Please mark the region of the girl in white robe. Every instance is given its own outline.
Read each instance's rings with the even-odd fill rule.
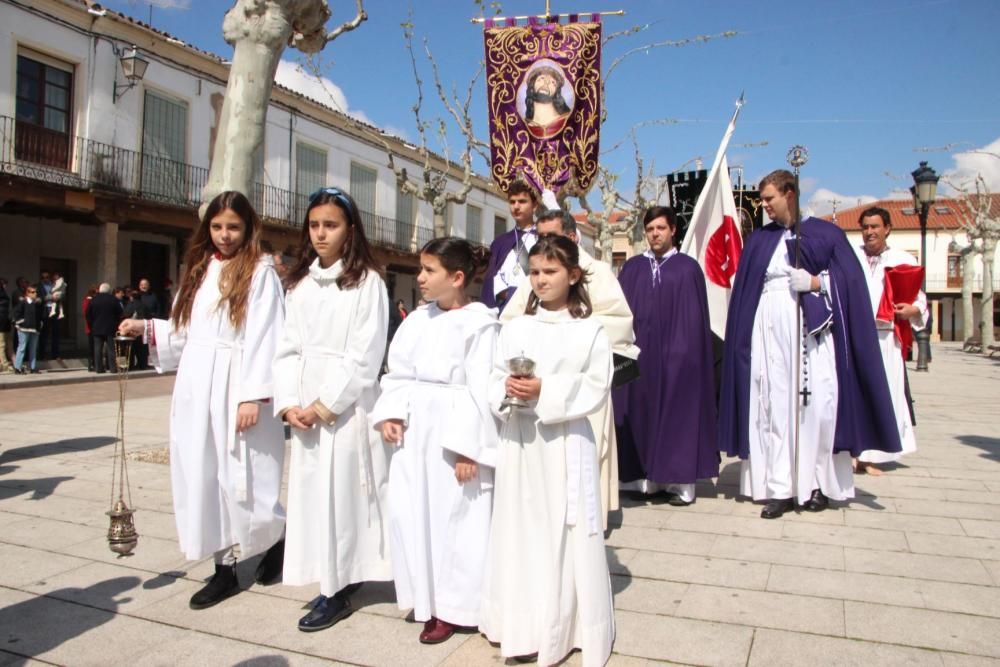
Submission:
[[[499,642],[503,658],[536,655],[541,666],[561,662],[575,648],[581,649],[585,667],[600,667],[609,659],[615,632],[612,595],[602,529],[597,447],[588,416],[604,406],[611,386],[612,358],[609,339],[596,319],[584,316],[591,310],[575,244],[564,237],[542,237],[530,252],[530,278],[533,290],[527,313],[505,325],[501,332],[489,385],[490,405],[504,421],[496,471],[495,503],[480,628],[491,642]],[[533,378],[512,377],[506,361],[521,355],[535,361]],[[528,402],[528,407],[506,408],[510,396]]]
[[[415,620],[426,623],[418,639],[429,645],[447,640],[459,626],[478,626],[492,502],[493,471],[497,444],[497,424],[489,408],[486,390],[499,326],[496,311],[478,303],[470,303],[464,287],[483,260],[466,240],[455,238],[432,239],[422,250],[418,283],[428,303],[409,314],[398,329],[388,352],[389,373],[382,378],[382,392],[372,417],[386,440],[399,446],[391,465],[389,488],[392,556],[398,605],[402,609],[412,608]]]
[[[299,620],[298,629],[308,632],[328,628],[352,612],[349,596],[363,581],[387,581],[392,578],[385,511],[390,449],[369,429],[368,416],[378,396],[378,374],[386,345],[389,304],[386,289],[365,234],[355,202],[338,188],[324,188],[311,197],[303,227],[300,256],[288,275],[287,316],[273,367],[276,386],[274,412],[293,425],[288,490],[288,518],[283,583],[298,586],[319,582],[320,596],[309,613]]]
[[[210,202],[202,221],[192,237],[185,260],[186,271],[173,310],[172,320],[123,320],[119,332],[142,336],[150,345],[151,358],[158,372],[177,369],[171,408],[169,444],[173,501],[181,551],[192,561],[214,555],[216,565],[214,577],[190,599],[190,607],[200,609],[213,605],[240,591],[235,570],[236,546],[244,559],[271,547],[280,566],[280,541],[286,520],[279,498],[283,466],[284,444],[283,427],[265,404],[273,396],[272,362],[284,317],[283,290],[270,257],[264,254],[260,246],[262,225],[247,198],[239,192],[224,192]]]

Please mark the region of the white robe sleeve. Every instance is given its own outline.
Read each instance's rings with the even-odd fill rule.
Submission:
[[[274,414],[279,417],[283,411],[293,407],[302,407],[299,394],[300,364],[302,345],[298,321],[297,306],[294,289],[287,295],[284,324],[278,343],[272,369],[274,380]]]
[[[370,272],[356,288],[360,292],[358,305],[343,357],[330,364],[327,379],[319,388],[319,400],[333,415],[340,415],[359,399],[363,390],[376,385],[385,349],[388,331],[388,299],[385,285],[377,274]]]
[[[272,267],[266,265],[258,269],[252,281],[242,339],[242,357],[238,391],[236,397],[237,402],[272,398],[274,394],[274,380],[272,367],[284,321],[284,303],[283,290],[276,272]]]
[[[608,266],[595,260],[591,265],[591,284],[587,287],[592,302],[593,314],[603,326],[614,352],[636,360],[640,350],[635,344],[635,337],[633,327],[633,315],[620,284]]]
[[[178,369],[183,350],[186,343],[186,329],[178,330],[174,328],[172,320],[152,319],[151,321],[153,335],[149,347],[150,360],[157,372],[162,373]]]
[[[399,327],[389,347],[388,356],[388,372],[381,378],[381,392],[370,415],[370,420],[374,428],[378,429],[385,420],[398,419],[406,424],[409,420],[409,398],[412,382],[417,378],[414,364],[415,352],[410,332],[414,325],[422,315],[414,311]]]
[[[489,385],[498,335],[499,326],[491,325],[482,328],[472,334],[467,346],[464,367],[466,382],[475,407],[476,415],[467,415],[469,422],[477,424],[475,429],[476,437],[451,440],[442,443],[442,447],[469,458],[484,466],[495,467],[499,441],[498,426],[491,410],[489,396]]]
[[[605,404],[610,387],[613,368],[609,339],[602,329],[598,329],[589,346],[589,350],[586,354],[587,363],[581,372],[557,373],[541,376],[541,392],[534,410],[542,423],[547,425],[568,421],[585,416],[597,410]]]
[[[929,316],[929,310],[926,295],[921,289],[918,294],[917,300],[912,305],[916,306],[920,312],[918,316],[913,317],[909,319],[912,329],[916,331],[920,331],[927,327]]]

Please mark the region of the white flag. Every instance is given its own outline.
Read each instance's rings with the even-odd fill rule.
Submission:
[[[705,275],[712,332],[721,338],[725,337],[726,322],[733,277],[736,271],[742,250],[742,240],[738,223],[740,219],[735,202],[725,153],[743,102],[742,95],[721,143],[703,189],[696,205],[680,251],[699,261]]]

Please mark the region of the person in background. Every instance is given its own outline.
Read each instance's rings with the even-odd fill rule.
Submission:
[[[13,371],[13,367],[11,363],[12,355],[8,353],[8,349],[12,350],[11,340],[12,336],[11,301],[10,295],[7,292],[7,283],[4,278],[0,278],[0,372],[7,373]]]
[[[95,373],[104,373],[109,370],[113,372],[117,370],[116,357],[114,347],[114,336],[123,312],[120,302],[111,293],[111,286],[107,283],[102,283],[87,308],[86,316],[93,338],[93,359]]]
[[[91,327],[87,317],[87,312],[94,296],[98,293],[99,285],[95,284],[89,287],[81,303],[81,310],[85,332],[88,340],[88,372],[93,372],[96,370],[94,352],[94,341]]]
[[[16,374],[25,374],[24,365],[26,360],[32,374],[37,373],[37,352],[40,332],[44,329],[46,318],[46,309],[38,286],[31,285],[26,287],[23,300],[15,306],[13,320],[18,332],[19,343],[14,365]]]

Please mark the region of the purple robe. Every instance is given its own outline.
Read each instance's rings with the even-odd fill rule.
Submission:
[[[814,335],[832,335],[834,340],[838,393],[834,452],[848,451],[856,458],[862,451],[874,449],[894,453],[902,450],[871,308],[871,301],[865,276],[845,233],[830,222],[809,217],[801,222],[801,266],[814,275],[828,269],[830,279],[831,321]],[[719,449],[731,456],[749,457],[750,361],[752,331],[768,264],[786,228],[776,223],[771,223],[747,237],[736,276],[728,313],[719,408]],[[812,330],[824,319],[826,310],[813,303],[818,297],[811,294],[803,297],[804,320]]]
[[[712,345],[705,279],[698,262],[685,254],[675,254],[665,261],[660,269],[658,282],[654,286],[649,257],[634,257],[625,263],[618,277],[632,313],[636,343],[641,350],[639,360],[640,378],[612,392],[619,459],[619,479],[624,482],[645,479],[661,484],[688,484],[718,475],[718,454],[716,446],[716,411]]]
[[[494,278],[502,266],[509,252],[515,248],[518,242],[517,229],[513,229],[495,238],[490,246],[490,257],[487,269],[484,276],[480,301],[490,308],[498,308],[502,313],[503,307],[498,304],[494,292]]]

